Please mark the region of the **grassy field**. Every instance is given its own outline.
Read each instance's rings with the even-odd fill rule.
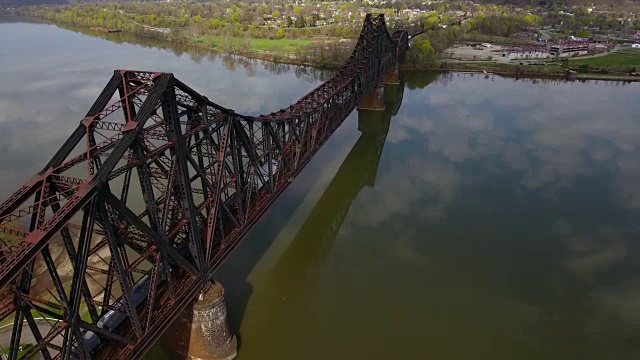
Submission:
[[[192,40],[192,44],[203,45],[213,48],[223,50],[230,45],[239,49],[244,44],[248,43],[250,51],[258,52],[267,51],[273,51],[273,50],[292,53],[296,51],[297,48],[314,43],[310,40],[275,39],[247,39],[239,38],[223,39],[219,36],[209,35],[205,35]]]
[[[262,39],[252,39],[251,42],[251,49],[262,51],[267,51],[274,48],[283,50],[289,52],[294,52],[299,47],[308,45],[312,43],[312,40],[300,40],[282,39],[278,40]]]
[[[79,308],[79,312],[82,320],[91,323],[91,317],[85,301],[81,301]],[[32,308],[30,312],[34,319],[50,318],[50,316],[42,313]],[[14,322],[14,316],[10,316],[0,322],[0,331],[6,327]],[[60,302],[55,298],[49,294],[41,294],[37,297],[46,301],[50,301],[54,303]],[[71,286],[71,281],[64,283],[63,286],[66,294],[70,294]],[[54,308],[48,307],[51,312],[61,315],[63,315],[62,312]],[[100,312],[102,308],[99,306],[97,306],[97,311]]]
[[[19,359],[26,355],[29,350],[35,345],[31,344],[21,344],[20,346],[21,350],[18,352],[17,357]],[[0,350],[0,354],[8,356],[10,349],[8,348],[1,348]]]
[[[615,53],[600,57],[579,60],[570,60],[570,64],[575,66],[586,65],[590,67],[617,70],[624,70],[628,71],[634,68],[640,68],[640,49],[626,49]]]
[[[88,311],[86,304],[82,301],[79,311],[81,315],[81,319],[86,322],[91,323],[92,321],[91,317]],[[0,331],[5,330],[10,330],[9,325],[13,324],[14,320],[14,316],[9,316],[0,323]],[[51,318],[47,315],[42,314],[34,309],[33,308],[30,312],[33,317],[37,321],[44,318]],[[61,316],[63,314],[55,309],[48,309],[55,313],[60,313]],[[101,307],[97,307],[98,313],[101,311]],[[27,324],[25,319],[24,326]]]

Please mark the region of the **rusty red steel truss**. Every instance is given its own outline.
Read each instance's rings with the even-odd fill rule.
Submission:
[[[117,70],[79,125],[44,168],[0,205],[0,323],[12,324],[9,359],[17,359],[20,344],[33,343],[25,358],[40,355],[45,359],[140,358],[168,326],[212,278],[214,272],[238,242],[355,107],[358,101],[377,84],[382,73],[399,62],[408,48],[408,34],[404,31],[388,32],[382,15],[368,15],[350,59],[336,75],[286,109],[260,116],[244,116],[214,103],[168,73]]]

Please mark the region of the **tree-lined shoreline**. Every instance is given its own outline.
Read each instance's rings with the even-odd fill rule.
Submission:
[[[261,5],[240,3],[230,6],[219,3],[124,3],[107,5],[41,6],[19,7],[11,9],[10,13],[53,24],[79,27],[116,29],[126,33],[238,55],[283,63],[336,68],[341,67],[348,58],[362,27],[360,19],[363,15],[355,4],[346,3],[331,11],[340,12],[329,21],[325,17],[300,6],[286,5],[288,16]],[[415,62],[413,68],[433,69],[438,67],[436,52],[427,40],[421,40],[420,52],[415,51],[407,57]],[[386,20],[390,29],[411,27],[416,28],[422,20],[413,21],[413,26],[410,21]],[[452,28],[444,38],[452,38],[451,34],[459,33],[458,29]],[[392,11],[388,18],[394,18]]]
[[[129,34],[185,46],[280,63],[338,69],[348,60],[361,28],[361,18],[365,13],[373,10],[386,15],[389,31],[400,28],[412,31],[425,27],[425,33],[414,39],[402,65],[403,69],[478,72],[517,76],[544,76],[561,77],[602,78],[636,81],[632,75],[598,70],[595,72],[586,65],[581,65],[578,76],[572,73],[570,64],[549,62],[546,66],[529,66],[517,63],[497,63],[489,61],[451,62],[444,58],[445,50],[475,34],[486,34],[505,37],[521,29],[536,27],[546,20],[528,10],[521,10],[495,5],[474,5],[475,12],[465,12],[465,16],[454,18],[448,15],[462,12],[445,8],[419,10],[419,16],[401,16],[405,10],[397,8],[379,8],[363,7],[361,2],[333,3],[311,2],[304,6],[275,2],[269,4],[253,2],[205,3],[128,2],[101,4],[23,6],[0,11],[63,27],[83,28],[83,32],[90,32],[92,28],[114,29]],[[459,6],[463,3],[452,3],[446,7]],[[107,34],[107,39],[116,34]]]

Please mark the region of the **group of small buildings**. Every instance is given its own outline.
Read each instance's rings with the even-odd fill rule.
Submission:
[[[547,59],[561,57],[569,57],[589,54],[589,45],[584,43],[566,41],[546,44],[519,44],[498,46],[492,52],[496,53],[503,57],[514,60],[517,59]],[[478,50],[493,47],[491,44],[473,44],[471,47]]]
[[[511,45],[503,46],[501,50],[501,56],[511,59],[539,59],[563,57],[568,57],[584,55],[588,54],[590,47],[590,43],[568,40],[561,40],[542,44],[535,44]]]
[[[606,50],[610,45],[610,41],[605,39],[595,38],[583,38],[571,36],[565,39],[552,38],[542,34],[539,35],[534,32],[522,32],[511,35],[511,38],[527,41],[527,43],[510,45],[503,46],[500,52],[501,56],[511,59],[539,59],[561,57],[568,57],[585,55],[592,51],[596,52]]]

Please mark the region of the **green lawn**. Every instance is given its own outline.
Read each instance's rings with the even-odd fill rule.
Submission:
[[[616,54],[623,55],[627,55],[636,56],[640,57],[640,49],[628,48],[616,52]]]
[[[83,300],[80,305],[79,312],[81,315],[81,319],[86,322],[91,323],[92,320],[85,302]],[[50,318],[50,316],[39,312],[35,309],[31,309],[30,314],[36,319],[40,319],[44,317]],[[0,323],[0,329],[6,327],[14,322],[14,316],[9,316]],[[49,310],[62,316],[62,312],[58,310],[53,308],[49,308]],[[102,308],[98,306],[96,311],[100,312]],[[46,299],[50,297],[45,295],[42,297]]]
[[[14,320],[14,316],[10,316],[0,323],[0,328],[8,328],[8,325],[13,324]],[[33,308],[30,312],[34,319],[42,319],[40,318],[45,317],[49,318],[49,316],[40,313],[34,309]],[[24,320],[25,322],[24,324],[26,325],[26,320]]]
[[[288,52],[294,52],[299,47],[308,45],[313,43],[311,40],[303,40],[281,39],[277,40],[263,39],[252,39],[251,42],[251,48],[256,50],[263,51],[267,51],[271,49],[281,49]]]
[[[590,67],[625,70],[629,70],[635,67],[640,67],[640,50],[632,49],[626,49],[612,54],[600,57],[585,59],[570,60],[570,64],[575,66],[586,65]]]
[[[218,49],[223,50],[230,44],[239,48],[248,41],[249,45],[249,50],[254,51],[265,51],[278,50],[293,53],[297,48],[314,43],[310,40],[275,39],[256,39],[230,38],[223,39],[219,36],[211,35],[204,35],[190,41],[193,43],[203,45]]]
[[[31,344],[21,344],[20,346],[21,350],[18,352],[17,357],[19,359],[26,355],[29,350],[35,345]],[[1,348],[0,350],[0,354],[7,355],[9,354],[10,349],[8,348]]]

